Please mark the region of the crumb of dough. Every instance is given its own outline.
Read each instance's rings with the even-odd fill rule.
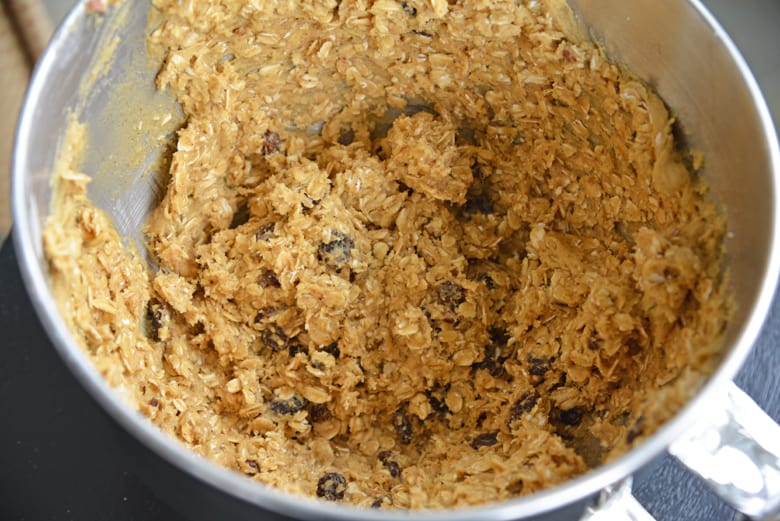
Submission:
[[[312,2],[155,1],[163,20],[149,39],[166,56],[157,83],[175,93],[188,119],[178,135],[167,192],[147,223],[148,249],[160,268],[152,271],[122,243],[107,216],[88,203],[85,177],[68,164],[58,170],[59,195],[44,235],[60,307],[71,328],[109,382],[153,422],[197,452],[253,478],[292,493],[376,508],[437,509],[493,502],[554,486],[624,453],[675,414],[704,381],[720,357],[720,339],[730,312],[723,262],[724,222],[700,177],[686,169],[673,141],[670,116],[660,99],[633,75],[607,60],[596,45],[569,35],[572,22],[552,15],[544,2],[490,2],[317,0]]]

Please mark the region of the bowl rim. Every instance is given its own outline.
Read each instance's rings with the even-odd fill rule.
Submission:
[[[772,302],[780,271],[780,217],[777,188],[780,183],[780,150],[774,125],[764,97],[746,62],[729,36],[700,0],[686,0],[726,49],[753,99],[756,112],[760,120],[769,156],[774,193],[770,252],[765,275],[753,309],[741,333],[713,375],[681,411],[641,444],[615,460],[559,485],[533,494],[504,501],[463,508],[431,511],[386,511],[343,505],[286,493],[232,471],[196,454],[179,441],[161,431],[146,417],[126,405],[123,399],[102,377],[71,335],[50,293],[46,275],[31,233],[34,219],[28,212],[26,186],[31,141],[34,134],[32,120],[38,100],[45,95],[47,79],[56,62],[57,50],[66,44],[67,37],[86,13],[85,3],[79,2],[70,11],[59,27],[35,69],[23,105],[14,140],[11,179],[12,212],[14,223],[13,241],[23,280],[35,310],[50,340],[69,369],[93,398],[126,431],[147,448],[184,473],[230,497],[282,515],[310,519],[355,520],[408,520],[411,516],[422,521],[464,521],[476,517],[493,521],[535,517],[589,499],[605,488],[627,477],[660,455],[698,420],[703,405],[728,386],[751,350],[761,329]]]

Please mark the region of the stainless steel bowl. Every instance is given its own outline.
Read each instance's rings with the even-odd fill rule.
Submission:
[[[146,448],[143,468],[164,498],[173,479],[179,495],[166,497],[193,515],[209,518],[228,515],[235,519],[287,519],[424,519],[429,520],[579,518],[590,504],[587,516],[620,500],[625,508],[629,478],[668,449],[689,466],[713,454],[696,454],[696,436],[704,432],[719,435],[761,417],[730,382],[748,354],[766,316],[780,269],[780,217],[778,201],[780,154],[768,110],[755,81],[735,46],[698,0],[578,0],[571,3],[608,52],[654,86],[682,123],[691,145],[705,152],[705,172],[715,197],[727,211],[729,230],[727,247],[737,309],[725,335],[727,352],[716,373],[681,412],[641,445],[619,459],[552,489],[501,503],[456,511],[421,513],[367,511],[293,497],[257,483],[196,456],[130,408],[111,390],[73,339],[57,309],[47,282],[48,267],[42,251],[41,232],[52,196],[50,181],[69,113],[88,124],[90,143],[82,168],[95,179],[89,191],[94,201],[112,215],[121,233],[138,241],[140,224],[162,190],[158,176],[148,175],[165,150],[155,142],[161,128],[151,117],[166,109],[177,115],[176,102],[153,89],[156,64],[146,58],[144,40],[150,2],[137,0],[110,10],[103,21],[86,13],[84,2],[74,8],[56,34],[36,70],[21,114],[15,147],[12,196],[16,246],[22,274],[35,307],[56,349],[79,380],[131,438]],[[770,516],[780,501],[780,490],[772,489],[770,472],[778,473],[780,431],[771,422],[758,427],[758,442],[742,437],[736,445],[765,476],[765,489],[746,498],[732,483],[712,484],[738,507],[755,516]],[[726,414],[727,422],[713,426],[712,413]],[[104,52],[119,38],[110,61]],[[146,124],[140,129],[134,125],[140,119]],[[192,494],[181,495],[182,486]]]

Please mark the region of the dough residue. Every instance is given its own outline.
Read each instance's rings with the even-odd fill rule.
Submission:
[[[285,491],[368,507],[415,509],[451,508],[497,501],[556,485],[624,453],[676,414],[717,364],[730,306],[722,258],[725,220],[708,196],[707,184],[682,162],[671,133],[672,119],[661,100],[640,80],[605,58],[599,47],[574,35],[573,22],[544,2],[414,0],[154,1],[162,21],[149,40],[165,56],[157,86],[174,92],[187,118],[179,131],[166,194],[146,224],[147,249],[158,265],[152,270],[122,242],[106,215],[86,198],[87,176],[68,160],[57,169],[59,192],[44,237],[53,283],[65,319],[104,376],[158,426],[207,458]]]

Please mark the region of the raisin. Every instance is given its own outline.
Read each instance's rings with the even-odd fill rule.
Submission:
[[[289,339],[286,335],[281,327],[276,324],[271,324],[269,328],[262,331],[261,336],[263,343],[274,351],[279,351],[288,347]]]
[[[340,474],[332,472],[324,475],[319,479],[316,492],[317,496],[330,501],[334,501],[343,499],[347,488],[347,483],[344,477]]]
[[[497,326],[493,326],[488,329],[488,333],[491,341],[495,346],[503,347],[507,345],[510,337],[506,329],[502,327]]]
[[[351,238],[340,232],[335,231],[331,234],[336,238],[329,242],[320,242],[318,249],[318,259],[333,268],[340,269],[349,262],[351,258],[351,251],[354,246],[354,242]]]
[[[293,396],[285,400],[278,400],[270,402],[270,409],[275,413],[285,415],[295,414],[304,408],[306,404],[305,400],[296,396]]]
[[[259,470],[259,465],[257,461],[255,460],[246,460],[245,463],[251,470],[248,472],[245,473],[249,475],[256,474]]]
[[[393,425],[398,435],[400,442],[405,445],[409,445],[411,443],[413,434],[413,426],[411,421],[406,412],[406,407],[401,407],[393,414]]]
[[[381,461],[392,477],[397,479],[400,478],[401,472],[400,467],[396,461],[392,459],[392,454],[389,450],[385,450],[378,453],[377,457]]]
[[[271,222],[265,224],[261,226],[255,234],[255,240],[261,240],[267,242],[274,236],[275,226],[275,222]]]
[[[317,423],[326,421],[332,418],[332,414],[325,404],[310,404],[308,408],[308,418],[310,423]]]
[[[315,200],[308,196],[304,194],[305,201],[301,203],[301,210],[304,215],[309,215],[315,206],[319,204],[320,200]]]
[[[395,181],[398,185],[398,190],[399,192],[404,193],[404,192],[408,195],[412,195],[413,191],[413,189],[408,186],[404,183],[400,181]]]
[[[528,360],[530,366],[529,371],[531,375],[541,377],[545,375],[550,369],[551,360],[542,358],[536,358],[529,355]]]
[[[508,485],[506,490],[511,494],[516,495],[520,495],[523,490],[524,484],[523,480],[520,479],[513,482]]]
[[[466,290],[460,285],[451,281],[445,281],[437,286],[436,293],[437,300],[442,304],[448,306],[453,310],[455,309],[466,300]]]
[[[297,354],[302,353],[307,353],[306,347],[299,342],[290,342],[288,349],[288,356],[293,359]]]
[[[385,503],[390,504],[391,504],[391,500],[390,496],[382,496],[378,498],[371,504],[371,508],[376,509],[381,508],[383,507]]]
[[[409,3],[404,2],[403,1],[401,5],[403,10],[403,11],[410,16],[416,16],[417,14],[417,9],[414,7],[407,4]]]
[[[167,340],[169,335],[168,326],[170,319],[170,315],[166,306],[153,300],[149,305],[147,313],[151,326],[151,335],[153,340],[162,341]]]
[[[497,432],[491,432],[487,433],[483,433],[478,435],[471,441],[470,446],[474,449],[478,449],[481,447],[489,447],[495,445],[497,442]]]
[[[460,208],[462,218],[467,218],[473,214],[489,215],[494,213],[492,199],[484,182],[475,181],[468,190],[466,196],[466,201]]]
[[[634,356],[640,353],[642,350],[641,342],[635,337],[629,337],[626,342],[626,346],[629,356]]]
[[[396,461],[389,461],[384,464],[390,474],[393,478],[399,479],[401,475],[401,471],[400,467]]]
[[[244,203],[239,205],[237,209],[234,213],[232,220],[229,226],[229,229],[234,229],[248,222],[250,217],[250,211],[248,205]]]
[[[254,323],[257,324],[261,324],[267,319],[276,313],[278,309],[274,307],[264,307],[259,310],[255,316]]]
[[[338,346],[338,342],[334,342],[325,346],[321,347],[321,350],[330,354],[335,358],[338,359],[340,356],[340,350]]]
[[[354,130],[350,128],[345,131],[341,133],[338,139],[338,143],[341,145],[346,146],[350,145],[354,140],[355,136]]]
[[[508,425],[518,420],[526,413],[531,411],[537,403],[539,399],[539,395],[531,392],[524,392],[514,403],[510,408],[509,412]]]
[[[159,402],[157,398],[153,397],[148,402],[148,404],[152,407],[158,407],[159,409]]]
[[[602,348],[601,347],[602,345],[602,341],[598,336],[594,335],[590,335],[592,336],[588,339],[587,345],[588,349],[592,350],[593,351],[597,351]]]
[[[505,357],[500,357],[500,349],[497,349],[493,344],[488,344],[485,348],[485,353],[482,360],[472,365],[472,368],[476,370],[485,370],[494,377],[498,377],[504,375],[505,373],[503,365],[507,358]]]
[[[281,288],[281,284],[276,275],[272,270],[268,269],[264,269],[259,279],[259,285],[264,288],[269,287],[277,288]]]
[[[584,413],[582,409],[577,407],[573,408],[559,411],[558,418],[559,422],[565,425],[570,426],[576,426],[580,424],[583,418]]]
[[[262,155],[269,155],[277,152],[280,150],[281,140],[280,135],[275,132],[267,129],[263,136],[264,141],[262,147]]]
[[[445,401],[446,395],[450,388],[450,384],[449,383],[443,386],[437,383],[433,388],[425,391],[425,394],[428,399],[429,404],[434,412],[442,419],[449,413],[451,412]]]
[[[492,290],[496,288],[497,287],[493,278],[489,275],[485,273],[482,273],[478,275],[478,280],[480,280],[484,283],[488,290]]]
[[[627,443],[631,444],[639,435],[643,434],[644,428],[644,417],[640,416],[637,420],[632,428],[628,432],[626,438]]]

